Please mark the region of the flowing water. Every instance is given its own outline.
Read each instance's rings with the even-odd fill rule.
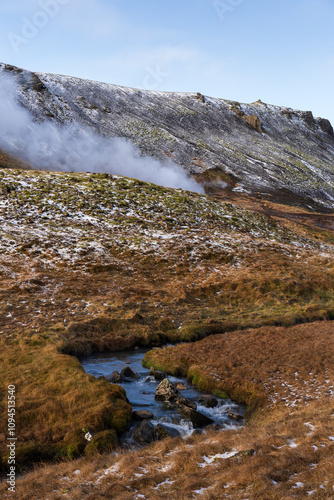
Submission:
[[[138,350],[124,352],[96,354],[81,360],[82,365],[86,372],[96,377],[104,376],[108,377],[115,371],[121,372],[122,369],[128,366],[139,375],[139,379],[126,379],[121,384],[124,388],[134,411],[139,410],[149,410],[154,416],[151,421],[154,425],[159,423],[171,428],[175,429],[184,437],[191,435],[194,430],[193,424],[187,419],[180,415],[177,410],[169,409],[164,408],[163,402],[155,400],[155,391],[160,382],[155,380],[149,373],[149,370],[142,366],[142,360],[144,356],[149,349],[136,349]],[[201,404],[197,403],[197,411],[207,416],[213,420],[216,425],[223,429],[240,427],[243,424],[228,416],[229,412],[240,414],[244,414],[245,408],[235,403],[228,399],[223,399],[216,397],[218,404],[215,408],[208,408]],[[198,391],[184,378],[180,377],[174,377],[167,375],[168,379],[174,384],[179,383],[183,383],[188,389],[180,391],[183,397],[196,401],[201,395],[205,394]],[[131,443],[130,431],[127,436],[122,439]]]

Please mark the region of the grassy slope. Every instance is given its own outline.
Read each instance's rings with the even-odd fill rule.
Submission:
[[[189,373],[192,379],[194,372],[191,367],[195,365],[206,381],[210,380],[211,387],[229,388],[234,395],[252,402],[254,395],[261,403],[256,416],[242,429],[193,436],[185,442],[176,439],[159,442],[137,452],[123,452],[118,456],[102,455],[92,463],[84,459],[68,464],[43,468],[28,475],[19,483],[20,498],[25,499],[37,494],[52,499],[68,498],[75,499],[92,499],[113,498],[130,500],[139,494],[148,499],[191,499],[195,498],[214,499],[229,498],[235,500],[244,499],[273,500],[299,498],[333,499],[334,465],[332,460],[334,449],[334,420],[333,415],[334,363],[333,325],[330,321],[286,328],[269,327],[208,337],[191,345],[185,344],[160,351],[155,349],[148,357],[154,365]]]
[[[264,327],[257,329],[233,332],[212,336],[190,345],[184,344],[160,350],[153,350],[146,354],[144,361],[147,367],[153,366],[173,374],[181,374],[189,379],[202,390],[213,392],[224,391],[232,398],[248,405],[252,416],[255,409],[273,407],[281,402],[290,407],[305,403],[311,399],[320,399],[324,396],[333,393],[333,376],[332,369],[334,358],[334,344],[333,340],[334,326],[332,322],[325,322],[295,326],[291,328],[277,327]]]
[[[131,348],[136,345],[158,345],[169,340],[195,340],[209,334],[256,326],[279,324],[285,325],[333,317],[334,304],[333,255],[332,248],[292,232],[266,217],[200,195],[171,190],[133,180],[100,174],[72,174],[0,170],[0,214],[3,231],[0,246],[1,306],[4,313],[0,320],[3,361],[2,388],[10,381],[18,385],[22,438],[23,447],[33,439],[41,448],[28,454],[29,460],[38,457],[45,445],[52,445],[52,456],[71,455],[65,446],[75,444],[81,426],[91,426],[97,431],[110,428],[120,429],[126,421],[129,410],[119,390],[85,375],[75,360],[59,353],[80,353],[94,350]],[[120,409],[119,422],[106,421],[103,416],[116,402]],[[31,394],[35,396],[31,415],[39,415],[41,420],[30,418]],[[71,373],[72,386],[66,379],[66,370]],[[14,360],[9,371],[8,359]],[[63,412],[58,411],[60,404],[64,406]]]

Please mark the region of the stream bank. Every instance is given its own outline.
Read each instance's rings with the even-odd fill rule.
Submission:
[[[142,366],[142,359],[150,349],[137,349],[132,351],[93,354],[80,360],[82,365],[86,372],[98,378],[103,377],[114,382],[116,375],[117,383],[123,387],[132,406],[133,416],[129,429],[120,438],[121,443],[128,446],[142,445],[157,439],[168,436],[186,438],[195,432],[199,433],[204,431],[206,427],[221,429],[237,428],[243,425],[243,415],[245,411],[245,407],[227,399],[200,392],[183,377],[166,376],[177,390],[183,405],[179,405],[175,402],[156,400],[156,392],[157,388],[165,376],[162,372],[153,372]],[[123,372],[124,376],[118,377],[114,372]],[[131,371],[135,375],[131,377]],[[190,410],[185,412],[184,408]]]

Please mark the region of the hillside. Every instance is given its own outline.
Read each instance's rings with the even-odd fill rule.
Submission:
[[[333,245],[296,233],[265,216],[199,194],[164,188],[137,180],[103,174],[82,174],[5,169],[0,171],[2,232],[0,260],[1,278],[1,377],[5,386],[15,381],[18,387],[18,426],[20,443],[17,450],[17,459],[20,466],[42,459],[79,456],[83,449],[79,429],[89,426],[96,431],[112,430],[120,432],[128,425],[130,409],[118,387],[86,375],[77,360],[67,355],[102,350],[116,350],[183,340],[193,341],[214,333],[264,325],[292,325],[298,322],[332,319],[334,308]],[[75,403],[76,412],[68,410]]]
[[[47,161],[41,170],[0,149],[0,409],[0,467],[3,478],[8,471],[6,386],[16,385],[16,437],[17,494],[19,499],[162,499],[254,499],[311,498],[328,499],[333,497],[334,282],[333,133],[329,122],[304,113],[257,103],[249,106],[192,94],[146,92],[55,75],[36,74],[3,64],[0,70],[17,83],[19,100],[39,122],[86,126],[107,137],[120,136],[134,141],[142,152],[158,159],[173,158],[203,186],[208,194],[164,187],[137,179],[108,173],[89,172],[83,156],[77,172],[53,171]],[[138,450],[119,448],[119,440],[131,420],[132,408],[122,387],[84,372],[79,356],[97,352],[131,350],[139,347],[154,348],[145,355],[144,363],[172,374],[181,374],[201,390],[230,398],[247,406],[245,425],[241,428],[192,434],[187,440],[167,438]],[[84,437],[87,429],[95,434],[96,449]],[[9,498],[6,482],[0,482],[1,498]]]
[[[9,77],[13,87],[17,86],[19,101],[37,120],[65,124],[73,123],[85,125],[104,137],[122,137],[138,145],[142,153],[163,161],[167,159],[173,160],[205,186],[207,190],[218,190],[223,197],[233,193],[265,198],[271,201],[332,212],[334,199],[334,132],[329,120],[314,117],[310,111],[306,112],[261,103],[245,104],[204,96],[200,94],[188,94],[146,91],[78,79],[64,76],[29,72],[9,65],[0,64],[1,72]]]

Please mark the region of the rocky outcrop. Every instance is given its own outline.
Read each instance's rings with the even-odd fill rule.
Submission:
[[[263,125],[261,121],[256,114],[248,115],[246,115],[244,111],[241,109],[241,105],[239,102],[235,102],[231,105],[230,109],[238,116],[242,118],[248,122],[251,126],[254,129],[259,132],[263,132]],[[258,101],[254,104],[263,104],[262,101]]]
[[[320,127],[322,131],[323,131],[330,136],[334,137],[334,133],[333,128],[329,120],[322,118],[317,118],[316,120]]]
[[[261,121],[258,117],[258,116],[254,114],[249,116],[248,115],[244,115],[244,119],[257,131],[259,132],[263,132],[263,125]]]

